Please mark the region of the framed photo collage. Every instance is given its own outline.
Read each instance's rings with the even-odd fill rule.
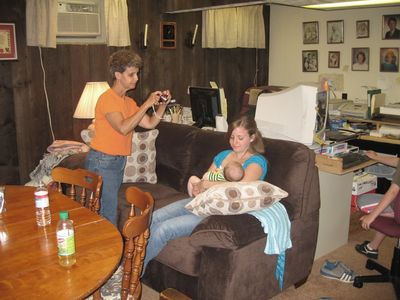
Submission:
[[[399,61],[400,47],[389,47],[387,48],[380,48],[379,53],[379,60],[380,72],[399,72]],[[396,40],[395,44],[400,41],[400,14],[393,15],[382,15],[382,40]],[[370,61],[371,61],[370,50],[368,47],[360,47],[356,48],[351,48],[351,71],[369,71]],[[344,20],[331,20],[326,22],[327,44],[344,44]],[[309,22],[303,22],[303,45],[319,44],[319,36],[320,30],[318,21],[313,21]],[[302,50],[302,72],[318,72],[318,67],[319,63],[318,56],[318,50]],[[355,20],[355,39],[364,39],[370,37],[370,20]],[[341,62],[340,55],[340,51],[328,51],[328,59],[327,64],[328,68],[340,68]]]

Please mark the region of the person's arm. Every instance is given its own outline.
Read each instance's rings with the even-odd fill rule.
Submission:
[[[361,224],[364,229],[368,229],[370,228],[370,224],[382,213],[384,209],[390,205],[396,197],[400,191],[400,187],[396,184],[392,183],[388,190],[384,195],[379,203],[370,214],[364,216],[360,218]]]
[[[256,163],[252,163],[248,165],[244,171],[244,177],[239,181],[244,182],[249,182],[258,180],[261,176],[263,172],[263,171],[260,165]],[[211,181],[203,179],[202,179],[196,186],[193,190],[193,194],[196,196],[198,193],[202,192],[211,187],[215,185],[221,183],[217,181]],[[209,171],[215,170],[216,167],[214,163],[213,163],[209,169]]]
[[[164,102],[163,100],[160,104],[160,102],[157,102],[155,106],[155,111],[152,116],[145,114],[141,120],[140,119],[139,125],[144,128],[149,129],[155,128],[160,122],[169,102],[171,101],[171,98],[170,91],[168,90],[162,92],[162,96],[163,95],[167,96],[167,100]]]
[[[132,131],[138,125],[148,129],[153,128],[161,121],[154,116],[150,117],[146,114],[147,110],[154,105],[158,106],[157,113],[163,114],[166,108],[167,103],[170,101],[170,94],[168,100],[165,104],[158,105],[161,95],[161,91],[157,91],[152,93],[140,107],[138,111],[133,115],[125,119],[121,112],[114,112],[106,113],[105,117],[112,127],[118,132],[123,135],[126,135]],[[142,122],[143,118],[145,120]],[[154,127],[150,126],[154,125]]]
[[[384,164],[394,167],[398,167],[397,166],[399,162],[399,157],[389,156],[380,155],[378,154],[374,151],[370,150],[371,151],[367,151],[366,154],[368,157],[381,163]]]

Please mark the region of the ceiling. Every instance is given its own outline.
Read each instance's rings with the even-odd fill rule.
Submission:
[[[199,11],[209,9],[214,9],[227,7],[240,6],[244,6],[260,4],[270,4],[283,5],[297,7],[301,7],[306,5],[323,4],[329,3],[348,2],[357,2],[362,0],[301,0],[235,0],[208,1],[202,0],[204,1],[185,1],[185,5],[178,5],[174,7],[169,7],[166,10],[167,13],[177,13]],[[380,4],[381,5],[375,5],[372,7],[393,6],[396,4],[388,4],[384,5]],[[339,8],[329,8],[331,9],[323,9],[326,10],[334,10]],[[341,8],[339,9],[349,9],[355,7],[350,7],[348,8]],[[397,2],[400,3],[400,1]]]

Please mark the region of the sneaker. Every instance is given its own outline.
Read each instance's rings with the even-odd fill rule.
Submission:
[[[339,262],[332,262],[327,260],[324,264],[320,271],[320,274],[325,277],[331,279],[337,280],[346,283],[352,283],[354,282],[354,278],[358,275],[354,272],[347,266],[342,262],[338,261]]]
[[[356,245],[355,248],[356,251],[368,257],[369,258],[373,259],[377,259],[378,257],[378,250],[370,249],[368,245],[369,243],[369,241],[364,241],[364,243]]]

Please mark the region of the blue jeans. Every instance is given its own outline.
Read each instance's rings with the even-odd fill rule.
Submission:
[[[181,237],[190,235],[193,230],[204,218],[193,214],[184,207],[188,203],[193,199],[189,198],[187,199],[179,200],[153,212],[150,228],[150,237],[148,241],[143,268],[143,274],[149,261],[158,255],[168,241]]]
[[[100,214],[117,227],[118,192],[122,182],[124,169],[126,161],[126,156],[118,156],[110,155],[91,149],[86,157],[85,168],[102,176],[103,182],[100,203]]]

